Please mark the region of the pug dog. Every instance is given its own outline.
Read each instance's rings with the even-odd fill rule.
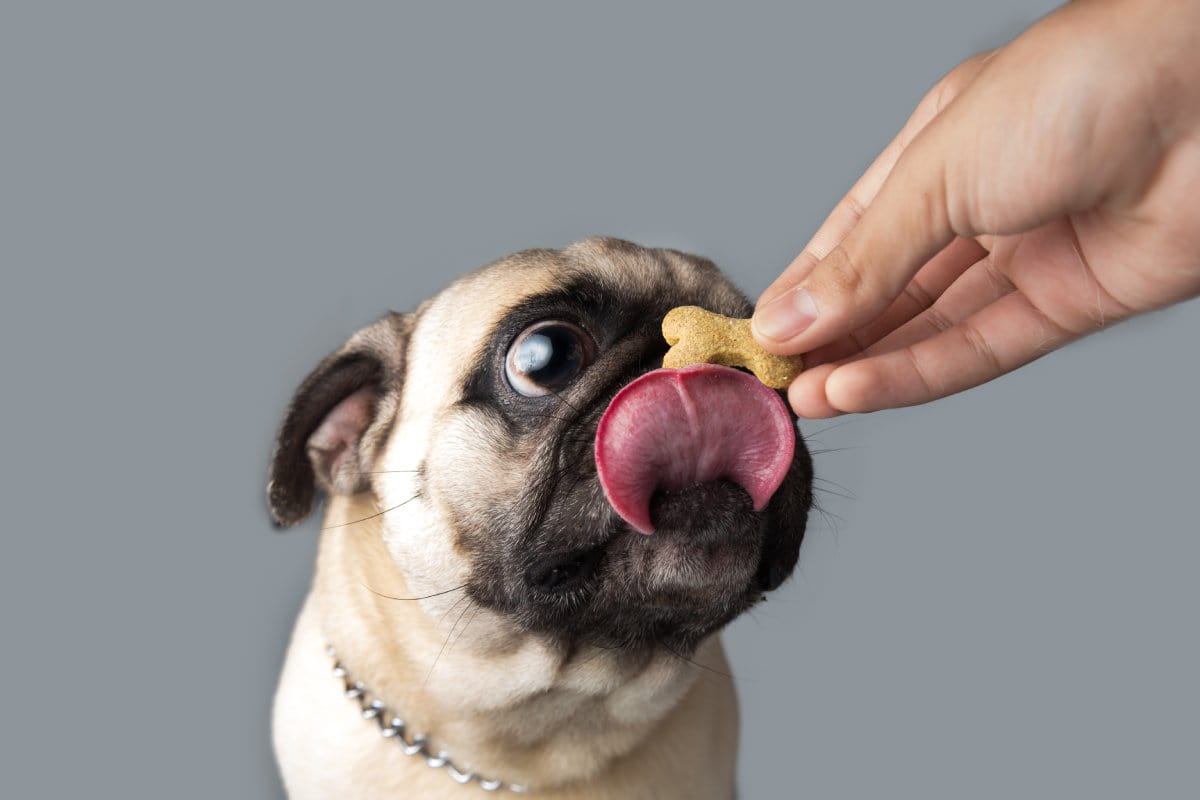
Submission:
[[[731,316],[748,316],[753,307],[710,261],[693,255],[594,237],[564,248],[521,251],[465,276],[410,314],[391,313],[358,332],[303,380],[285,415],[272,456],[268,493],[270,512],[279,527],[296,525],[326,496],[315,578],[297,620],[274,701],[273,740],[285,787],[292,798],[408,798],[456,800],[494,791],[556,800],[733,799],[738,736],[737,698],[717,632],[785,581],[796,564],[811,501],[812,461],[780,396],[737,369],[709,366],[663,371],[662,318],[673,306],[698,305]]]

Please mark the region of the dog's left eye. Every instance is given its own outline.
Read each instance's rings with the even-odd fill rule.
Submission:
[[[589,365],[594,357],[595,347],[590,337],[579,327],[563,321],[544,321],[527,328],[515,339],[506,356],[505,369],[507,380],[514,390],[526,397],[544,396],[565,388]]]

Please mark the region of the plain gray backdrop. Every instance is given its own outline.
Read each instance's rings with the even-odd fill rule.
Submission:
[[[603,233],[710,255],[753,297],[775,277],[939,76],[974,51],[1003,42],[1051,8],[1051,3],[938,0],[782,4],[506,3],[456,4],[191,2],[13,3],[0,10],[0,193],[3,515],[0,794],[6,797],[281,797],[269,743],[269,704],[286,640],[311,574],[317,525],[279,534],[269,528],[262,491],[270,439],[292,389],[325,352],[388,308],[409,309],[462,272],[513,250]],[[806,425],[824,489],[794,580],[727,634],[744,716],[740,776],[743,798],[1179,798],[1200,796],[1200,671],[1197,509],[1200,306],[1196,302],[1121,325],[983,388],[925,407]]]

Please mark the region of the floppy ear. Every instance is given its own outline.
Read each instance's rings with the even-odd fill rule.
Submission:
[[[271,459],[267,494],[271,514],[278,527],[291,527],[306,518],[315,506],[318,489],[330,494],[353,494],[369,488],[367,471],[393,417],[403,381],[407,340],[413,324],[412,316],[393,313],[354,334],[343,347],[325,359],[301,384],[290,404],[278,434]]]

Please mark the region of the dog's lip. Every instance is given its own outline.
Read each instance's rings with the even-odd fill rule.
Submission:
[[[791,415],[779,394],[745,373],[726,367],[701,363],[684,369],[656,369],[627,384],[611,401],[599,423],[595,441],[595,456],[599,480],[612,509],[635,530],[648,535],[656,529],[650,514],[650,501],[656,490],[680,488],[727,477],[748,491],[755,511],[761,511],[784,480],[795,453],[795,426]]]

